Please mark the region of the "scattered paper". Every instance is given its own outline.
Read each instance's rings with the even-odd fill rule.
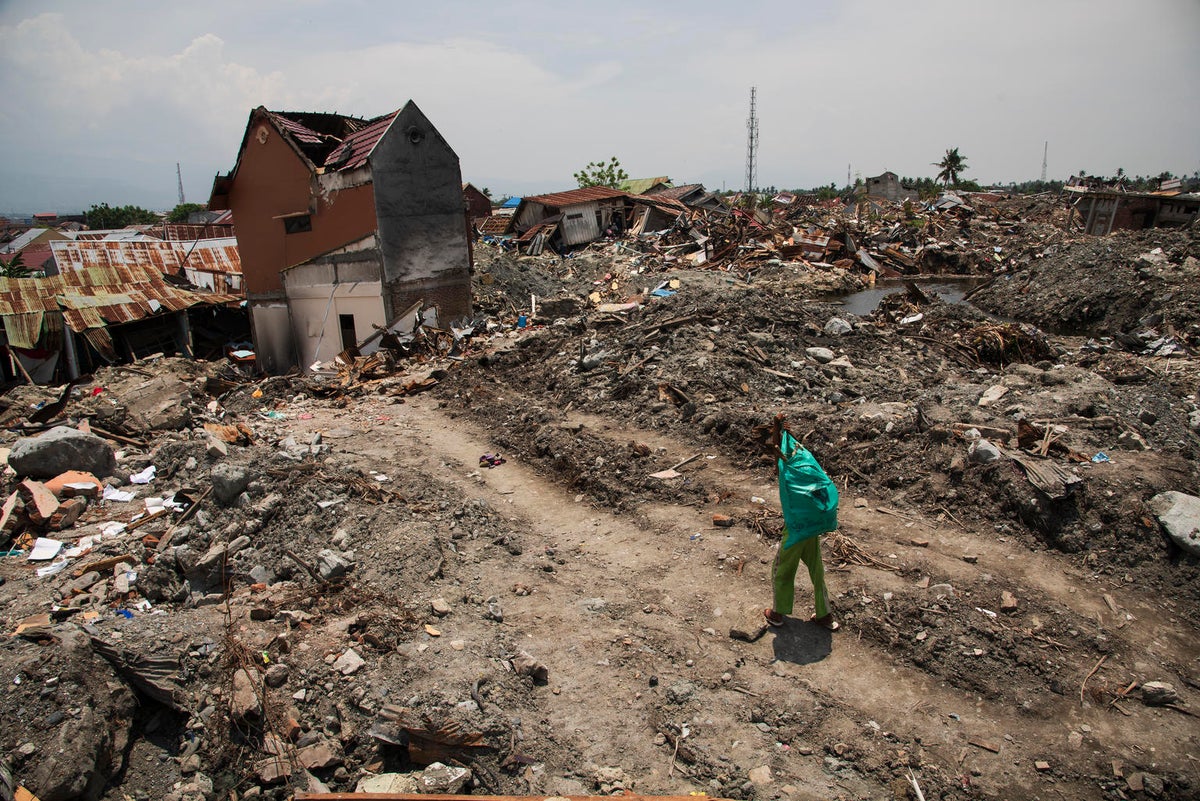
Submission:
[[[143,470],[135,474],[130,477],[130,482],[134,484],[149,484],[155,478],[156,468],[153,464]]]
[[[135,492],[118,490],[110,486],[106,485],[103,490],[102,499],[106,501],[125,502],[132,501],[136,496]]]
[[[107,538],[117,537],[125,531],[127,527],[125,523],[114,521],[109,521],[99,525],[99,527],[102,537]]]
[[[64,551],[63,556],[70,558],[75,558],[83,555],[91,550],[95,546],[97,538],[93,536],[87,536],[80,539],[76,545]]]
[[[68,565],[69,560],[65,559],[61,559],[41,568],[36,571],[39,578],[50,576],[62,571]]]
[[[53,559],[60,551],[63,547],[64,543],[50,538],[38,537],[35,542],[34,546],[27,558],[30,561],[47,561]]]

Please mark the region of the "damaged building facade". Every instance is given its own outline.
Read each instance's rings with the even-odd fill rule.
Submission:
[[[231,209],[235,215],[258,367],[270,374],[328,359],[363,339],[420,300],[437,307],[445,320],[470,313],[470,256],[458,155],[411,100],[401,110],[369,120],[327,113],[272,112],[263,107],[252,110],[234,169],[215,179],[209,209]]]

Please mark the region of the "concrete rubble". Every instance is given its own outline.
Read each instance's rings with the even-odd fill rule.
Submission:
[[[5,395],[6,499],[0,516],[4,678],[0,748],[15,779],[43,801],[109,798],[286,798],[297,791],[583,795],[647,786],[745,799],[790,797],[802,774],[845,783],[874,798],[917,769],[928,797],[965,798],[963,778],[1010,798],[1052,779],[1076,792],[1183,798],[1200,787],[1176,762],[1119,745],[1090,715],[1149,726],[1188,718],[1196,666],[1151,664],[1130,638],[1145,608],[1111,597],[1116,587],[1158,598],[1186,642],[1200,622],[1197,530],[1200,303],[1194,303],[1194,231],[1121,232],[1098,242],[1066,235],[1052,203],[978,201],[933,209],[894,206],[844,211],[818,206],[690,215],[669,229],[601,241],[567,254],[518,255],[500,244],[476,243],[476,318],[423,324],[311,374],[252,379],[220,365],[161,358],[97,371],[50,424],[29,424],[28,413],[58,390],[21,386]],[[843,510],[894,528],[868,549],[861,521],[824,540],[843,633],[796,643],[765,635],[766,571],[782,523],[771,499],[726,491],[722,469],[772,480],[755,432],[783,409],[844,493]],[[988,731],[975,710],[908,707],[935,720],[954,750],[904,732],[900,719],[838,717],[846,700],[776,701],[777,679],[800,694],[842,636],[885,653],[894,666],[1040,723],[1039,698],[1079,711],[1061,754],[1022,754],[1022,775],[1007,757],[1024,733]],[[681,561],[711,548],[712,584],[615,597],[642,579],[605,573],[607,520],[638,520],[649,504],[702,512],[693,535],[658,547]],[[1078,615],[996,557],[998,543],[1095,576],[1095,615]],[[985,283],[966,305],[903,286],[864,313],[850,312],[836,293],[882,288],[890,275],[966,275]],[[596,524],[522,521],[507,505],[523,479],[531,470],[568,494],[562,507],[594,508]],[[415,402],[489,433],[489,470],[449,438],[420,440],[400,423]],[[536,648],[525,635],[579,616],[612,650]],[[587,727],[610,709],[627,724],[618,734]],[[1098,768],[1092,752],[1124,761],[1124,774]],[[548,529],[570,529],[571,548],[544,542]],[[724,599],[736,590],[760,598],[745,610]],[[619,441],[596,434],[597,420],[609,420]],[[568,603],[541,602],[556,591],[579,594]],[[617,767],[625,750],[654,756]],[[919,560],[940,547],[954,564]],[[583,668],[602,685],[576,687]],[[1084,281],[1079,262],[1108,278]]]

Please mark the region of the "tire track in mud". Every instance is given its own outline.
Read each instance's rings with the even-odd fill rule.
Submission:
[[[431,399],[419,399],[408,406],[396,425],[418,444],[406,458],[471,493],[487,498],[528,528],[530,544],[553,549],[547,558],[559,561],[540,595],[508,602],[528,622],[521,634],[548,654],[553,674],[564,678],[560,696],[546,703],[556,729],[571,730],[584,740],[600,719],[622,754],[647,754],[640,769],[661,774],[661,753],[646,753],[656,696],[647,686],[651,669],[695,680],[721,698],[722,674],[732,673],[740,687],[756,695],[716,701],[725,716],[716,726],[731,743],[755,737],[744,714],[748,699],[790,697],[802,683],[811,697],[833,702],[840,712],[821,723],[818,739],[857,730],[872,719],[914,749],[923,747],[949,783],[963,767],[960,750],[971,736],[1002,743],[999,756],[969,748],[969,764],[984,769],[988,784],[1029,793],[1038,788],[1031,761],[1065,752],[1064,727],[1088,721],[1091,743],[1136,763],[1123,722],[1077,707],[1068,699],[1037,699],[1046,724],[1016,710],[1011,698],[985,699],[954,685],[951,678],[900,664],[887,643],[838,634],[826,658],[802,666],[775,658],[778,638],[745,645],[725,638],[730,619],[755,615],[769,595],[767,572],[771,548],[743,529],[713,531],[696,508],[652,501],[616,516],[586,506],[555,476],[546,477],[515,459],[502,468],[466,478],[480,452],[492,449],[498,421],[490,418],[488,434],[435,408]],[[983,565],[1020,562],[1013,574],[1056,603],[1076,601],[1073,611],[1095,611],[1082,594],[1070,592],[1078,578],[1048,556],[1026,552],[1019,543],[984,543],[979,566],[966,564],[949,552],[978,539],[917,520],[904,536],[929,536],[929,550],[888,544],[897,523],[874,510],[850,508],[842,518],[866,544],[903,554],[910,568],[975,586]],[[594,681],[610,684],[613,665],[631,671],[621,688],[634,697],[597,706],[580,662],[603,652]],[[768,497],[772,487],[715,459],[702,476],[713,487],[732,487]],[[828,783],[830,773],[792,754],[769,757],[781,775]],[[1170,754],[1180,727],[1169,725],[1141,736],[1137,748],[1154,747],[1159,760]],[[904,585],[905,578],[854,568],[852,581],[877,589]],[[1090,796],[1100,769],[1081,753],[1072,768]],[[738,581],[714,567],[722,551],[748,557]],[[580,600],[602,596],[607,638],[599,635],[596,612],[581,611]],[[680,448],[652,433],[619,430],[622,441],[633,435],[659,447]],[[588,420],[589,433],[605,441],[607,422]],[[731,750],[736,763],[756,756]],[[879,767],[877,781],[886,781],[887,768]],[[1019,733],[1012,742],[1001,740],[1006,732]],[[706,535],[698,541],[689,536],[699,529]],[[666,578],[680,590],[662,589]],[[611,439],[606,454],[622,445]]]

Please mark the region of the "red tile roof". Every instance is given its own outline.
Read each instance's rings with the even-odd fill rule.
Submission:
[[[365,165],[370,154],[391,123],[398,111],[370,120],[364,128],[347,136],[338,147],[333,150],[326,160],[325,167],[337,170],[351,170]]]
[[[292,120],[278,112],[268,112],[275,124],[302,144],[321,144],[324,140],[321,135],[298,122]]]
[[[531,202],[554,208],[562,208],[567,206],[609,199],[628,197],[627,193],[619,190],[607,187],[594,186],[561,192],[542,195],[524,197],[522,202]]]

